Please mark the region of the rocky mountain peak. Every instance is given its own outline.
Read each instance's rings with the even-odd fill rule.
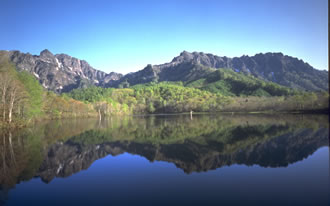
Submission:
[[[181,52],[179,56],[186,57],[186,56],[190,56],[193,54],[185,50]]]
[[[207,53],[199,52],[190,52],[183,50],[178,57],[177,55],[171,62],[159,65],[147,66],[142,70],[124,76],[123,79],[133,85],[157,80],[158,81],[190,81],[199,78],[208,73],[208,68],[219,69],[224,68],[248,75],[252,75],[257,78],[267,81],[271,81],[284,86],[297,89],[314,91],[327,90],[328,88],[328,73],[325,71],[321,71],[317,70],[301,60],[283,54],[279,52],[274,53],[270,52],[266,53],[260,53],[253,56],[244,55],[240,57],[229,58],[225,56],[222,57]],[[119,85],[122,80],[117,81],[112,86]]]
[[[152,71],[153,69],[153,65],[152,64],[148,64],[144,69],[148,71]]]
[[[9,59],[14,63],[19,71],[23,70],[27,71],[33,75],[37,78],[44,88],[60,93],[63,92],[67,92],[73,89],[78,88],[85,87],[89,85],[103,86],[108,83],[117,80],[122,76],[121,74],[113,73],[108,74],[104,72],[97,70],[90,66],[87,62],[70,56],[65,54],[59,54],[53,55],[49,50],[45,49],[46,50],[41,51],[39,56],[22,53],[18,51],[11,51],[9,52],[3,51],[9,54]]]
[[[54,56],[48,49],[44,49],[44,50],[40,52],[40,57],[54,57]]]
[[[22,53],[18,51],[3,51],[16,66],[17,70],[24,70],[29,72],[34,75],[45,88],[59,93],[69,91],[75,88],[85,87],[89,85],[93,85],[105,87],[116,87],[122,83],[128,83],[132,85],[157,81],[191,81],[203,78],[208,74],[210,70],[225,68],[261,79],[267,81],[271,81],[281,85],[293,88],[313,91],[328,90],[328,71],[320,71],[315,69],[307,63],[294,57],[287,56],[279,52],[275,53],[260,53],[253,56],[245,56],[231,58],[218,56],[208,53],[183,51],[169,63],[157,65],[148,65],[142,70],[125,75],[114,73],[109,74],[95,69],[86,62],[65,54],[59,54],[53,55],[49,50],[45,49],[39,54],[41,56]]]
[[[282,57],[284,56],[283,53],[279,52],[268,52],[264,54],[268,56]]]
[[[185,62],[190,61],[194,59],[194,54],[191,53],[184,50],[185,51],[181,52],[179,56],[174,58],[172,61],[173,62]]]

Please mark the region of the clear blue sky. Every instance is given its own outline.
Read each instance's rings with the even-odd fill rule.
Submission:
[[[279,52],[302,59],[318,69],[328,69],[328,0],[197,0],[130,0],[103,1],[93,0],[89,1],[59,0],[48,1],[22,0],[0,0],[0,50],[18,50],[35,54],[46,48],[53,53],[64,53],[88,61],[93,67],[108,72],[113,71],[126,73],[142,69],[148,64],[158,64],[169,62],[183,50],[196,51],[231,57],[246,55],[252,55],[262,52]]]

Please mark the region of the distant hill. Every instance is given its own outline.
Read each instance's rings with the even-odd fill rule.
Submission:
[[[229,84],[233,83],[232,78],[222,79],[218,76],[222,73],[215,73],[216,70],[226,71],[226,77],[230,76],[243,81],[254,81],[254,87],[269,84],[266,82],[272,82],[286,87],[303,90],[314,91],[328,90],[328,71],[323,71],[317,70],[308,64],[296,58],[277,53],[256,54],[255,56],[246,56],[231,58],[196,52],[192,53],[185,51],[168,63],[157,65],[148,65],[142,70],[124,75],[118,73],[112,72],[108,74],[95,69],[85,61],[63,54],[59,54],[53,55],[49,50],[43,50],[39,56],[17,51],[0,51],[0,55],[6,55],[19,71],[27,71],[35,76],[44,88],[57,92],[57,93],[68,92],[76,88],[84,88],[92,85],[104,87],[127,87],[142,83],[169,81],[182,81],[184,85],[196,87],[214,92],[224,91],[228,90],[228,94],[251,93],[251,91],[235,91],[238,89],[237,84],[230,86]],[[255,92],[258,88],[254,88],[252,93],[267,94],[264,89]],[[213,76],[218,79],[214,81]],[[238,76],[233,73],[234,71]]]
[[[240,95],[249,96],[278,96],[294,94],[296,91],[287,87],[277,84],[273,82],[265,81],[257,78],[250,74],[237,73],[229,69],[217,69],[210,73],[204,77],[197,80],[186,82],[185,86],[192,87],[208,91],[214,93],[219,93],[228,96],[242,96]]]
[[[131,85],[150,82],[153,81],[188,81],[197,80],[206,76],[213,71],[211,68],[217,69],[222,68],[226,68],[245,75],[251,75],[262,80],[274,82],[280,85],[292,88],[313,91],[328,90],[328,71],[321,71],[314,68],[308,64],[296,58],[284,55],[281,53],[273,53],[257,54],[251,57],[245,56],[232,58],[216,56],[212,54],[207,54],[200,52],[195,52],[191,53],[184,51],[179,56],[174,58],[171,62],[159,65],[149,65],[142,70],[125,75],[118,81],[110,82],[109,86],[118,86],[121,84],[127,84]]]

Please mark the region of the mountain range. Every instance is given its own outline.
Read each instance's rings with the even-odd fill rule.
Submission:
[[[98,70],[89,65],[86,61],[75,58],[65,54],[53,54],[46,49],[41,52],[40,55],[33,55],[16,51],[1,51],[0,55],[7,55],[9,59],[16,67],[20,71],[27,71],[35,76],[43,87],[58,93],[68,92],[76,88],[83,88],[92,85],[104,87],[127,87],[143,83],[167,81],[180,81],[188,83],[205,77],[216,70],[220,70],[225,69],[256,78],[264,81],[268,81],[291,88],[312,91],[328,90],[328,71],[315,69],[307,63],[299,59],[278,53],[262,53],[251,56],[244,56],[231,58],[218,56],[201,52],[191,52],[184,51],[178,56],[168,63],[157,65],[148,65],[142,70],[124,75],[118,73],[112,72],[108,74]]]
[[[53,55],[48,49],[41,51],[40,55],[32,55],[28,53],[22,53],[18,51],[0,52],[8,56],[10,61],[15,64],[18,71],[26,71],[32,74],[37,78],[44,88],[54,91],[58,93],[67,92],[75,88],[79,88],[94,85],[101,86],[111,81],[118,80],[124,75],[112,72],[108,74],[104,72],[95,69],[86,62],[86,61],[75,58],[65,54],[59,54]]]

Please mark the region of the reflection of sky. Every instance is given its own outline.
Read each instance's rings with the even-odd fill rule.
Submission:
[[[165,162],[157,162],[151,163],[144,158],[126,153],[115,157],[109,156],[96,161],[88,170],[82,171],[67,178],[56,178],[48,184],[43,183],[39,178],[17,185],[9,194],[8,205],[129,205],[181,205],[186,204],[193,205],[230,204],[290,205],[326,205],[329,201],[329,147],[322,147],[306,159],[291,165],[286,168],[264,168],[257,166],[234,165],[207,172],[186,174],[180,169],[176,168],[174,164]]]

